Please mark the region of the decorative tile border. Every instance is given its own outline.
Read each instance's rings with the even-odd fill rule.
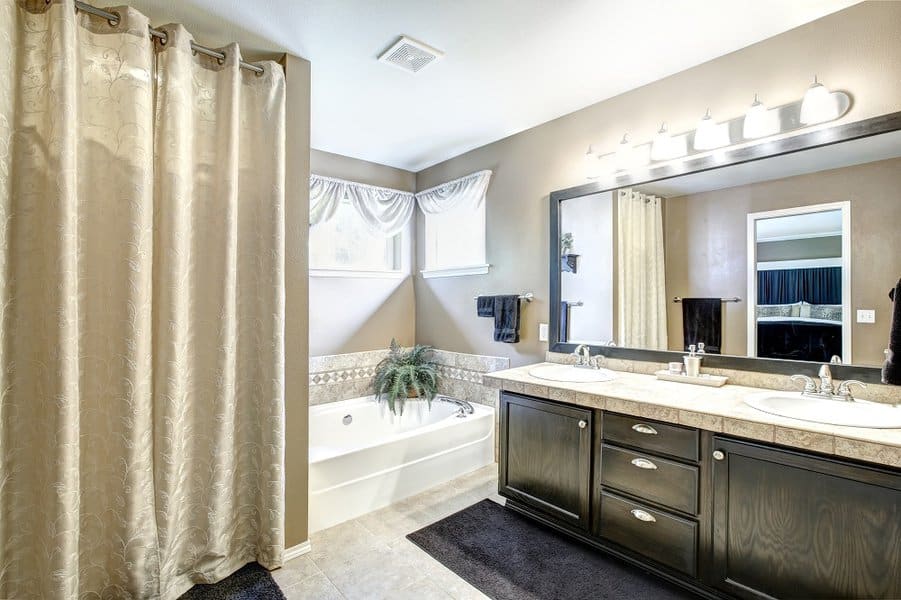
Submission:
[[[378,363],[387,355],[388,349],[355,353],[311,357],[309,381],[310,391],[310,404],[315,405],[363,396],[373,393],[373,380]],[[497,406],[497,390],[483,385],[483,375],[489,372],[509,368],[509,359],[436,350],[433,358],[440,376],[439,393],[494,406]]]

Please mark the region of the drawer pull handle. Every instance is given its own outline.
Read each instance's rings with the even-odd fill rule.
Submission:
[[[658,433],[656,429],[649,425],[641,423],[637,423],[631,427],[635,431],[639,433],[651,435],[657,435]]]
[[[638,468],[650,470],[655,470],[658,468],[656,464],[649,460],[644,458],[636,458],[631,460],[631,464]]]
[[[656,522],[656,518],[649,513],[643,510],[639,509],[633,509],[629,512],[637,519],[644,522]]]
[[[578,423],[578,427],[581,429],[585,429],[587,426],[587,421],[583,420],[580,420]]]

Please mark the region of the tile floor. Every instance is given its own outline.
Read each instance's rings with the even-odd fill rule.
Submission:
[[[287,562],[283,568],[273,572],[273,576],[289,600],[406,600],[473,600],[487,597],[407,540],[405,535],[492,495],[497,491],[497,464],[478,470],[382,509],[313,534],[311,538],[312,552]]]

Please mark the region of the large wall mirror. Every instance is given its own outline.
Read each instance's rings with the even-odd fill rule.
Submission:
[[[551,350],[570,353],[578,344],[589,344],[595,353],[664,363],[691,346],[703,344],[706,365],[784,373],[809,372],[822,362],[838,365],[838,376],[877,382],[889,338],[892,304],[888,294],[901,277],[901,116],[896,114],[706,157],[664,171],[622,174],[607,184],[591,184],[551,193]]]

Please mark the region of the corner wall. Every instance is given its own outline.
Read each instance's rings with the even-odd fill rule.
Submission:
[[[801,98],[814,73],[831,89],[850,91],[854,101],[843,122],[850,122],[901,110],[901,2],[865,2],[703,64],[472,151],[417,173],[416,188],[421,190],[484,168],[495,171],[487,195],[488,261],[492,266],[489,275],[425,280],[416,275],[416,341],[452,351],[509,357],[513,366],[542,361],[547,345],[538,341],[538,324],[548,322],[548,239],[548,196],[551,191],[585,183],[582,158],[589,144],[608,152],[626,131],[638,142],[649,141],[664,119],[673,133],[693,129],[708,105],[718,120],[743,114],[756,93],[771,107]],[[536,301],[524,306],[520,344],[493,343],[490,320],[476,317],[472,296],[481,293],[535,292]],[[425,251],[420,241],[415,254],[421,259]],[[417,215],[417,227],[422,227],[422,215]]]
[[[286,75],[286,199],[285,220],[286,224],[285,293],[285,466],[285,548],[292,548],[308,540],[308,447],[309,443],[308,376],[308,251],[309,213],[310,137],[310,62],[288,54],[282,60]]]
[[[414,286],[408,273],[402,277],[378,278],[309,277],[310,297],[309,311],[310,319],[309,345],[311,356],[333,355],[387,348],[393,337],[402,345],[411,346],[415,341]],[[383,187],[413,192],[415,187],[415,175],[408,171],[312,149],[310,156],[312,173]],[[413,220],[403,233],[407,240],[404,250],[408,255],[406,262],[412,269]]]

